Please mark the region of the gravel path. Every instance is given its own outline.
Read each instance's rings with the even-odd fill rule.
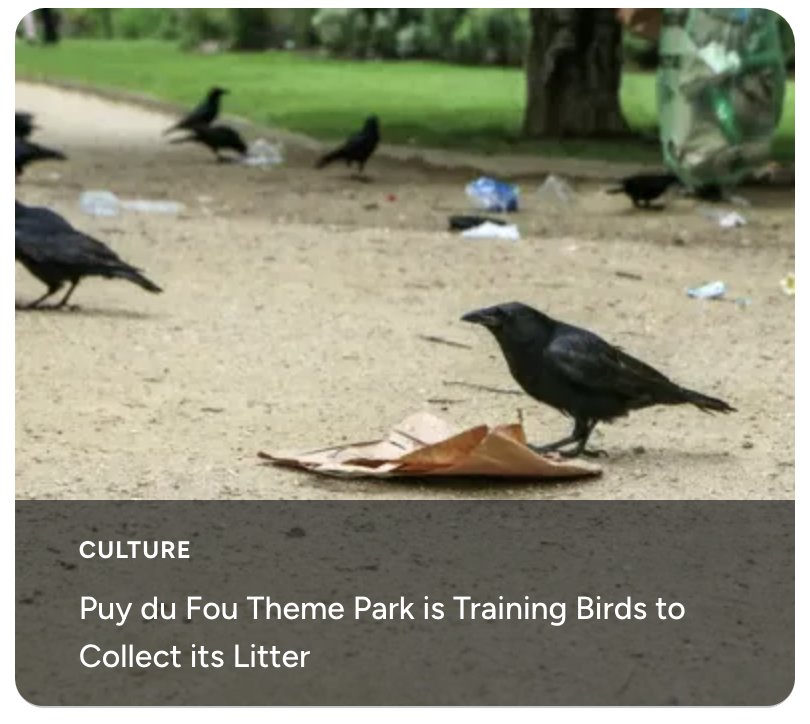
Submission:
[[[353,182],[342,167],[316,173],[312,148],[288,146],[285,167],[271,170],[218,165],[201,149],[168,145],[161,135],[171,116],[68,91],[18,83],[16,107],[36,113],[42,142],[64,148],[71,160],[32,168],[16,187],[18,200],[51,206],[113,247],[167,290],[154,297],[129,284],[90,280],[78,289],[73,312],[16,314],[16,493],[19,498],[379,499],[383,498],[634,499],[792,499],[794,495],[794,301],[782,294],[778,281],[794,267],[794,196],[784,191],[756,193],[743,229],[721,230],[700,215],[692,201],[674,200],[663,213],[639,214],[598,186],[578,185],[574,207],[561,207],[534,195],[543,178],[520,178],[525,208],[516,219],[524,238],[519,242],[464,241],[446,232],[447,215],[468,210],[463,191],[471,173],[385,158],[371,163],[372,184]],[[557,438],[568,423],[525,398],[471,391],[445,384],[458,381],[504,388],[513,385],[492,340],[456,320],[471,308],[518,298],[596,331],[659,367],[685,385],[729,399],[741,413],[721,420],[690,410],[652,410],[600,431],[597,443],[612,453],[600,480],[550,485],[500,483],[379,483],[330,480],[257,465],[258,450],[305,448],[374,437],[412,412],[427,408],[462,425],[512,422],[521,407],[531,439]],[[88,189],[108,189],[125,198],[172,199],[186,206],[177,217],[129,213],[110,219],[91,218],[78,210],[79,193]],[[685,288],[722,278],[734,295],[751,299],[750,307],[691,301]],[[31,299],[42,287],[17,265],[16,296]],[[467,349],[430,344],[419,335],[436,335],[472,346]]]

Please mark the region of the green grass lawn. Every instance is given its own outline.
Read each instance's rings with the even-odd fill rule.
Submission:
[[[386,142],[489,153],[519,152],[628,160],[657,160],[661,157],[656,143],[517,142],[525,99],[524,75],[520,70],[463,67],[427,62],[392,63],[339,61],[281,52],[205,56],[183,53],[171,44],[155,42],[73,40],[52,49],[16,44],[16,69],[17,75],[78,81],[102,87],[123,89],[190,106],[197,103],[209,86],[216,84],[232,89],[233,94],[226,99],[227,111],[258,122],[325,139],[334,139],[359,126],[365,115],[374,112],[381,116]],[[656,121],[654,76],[627,72],[621,93],[625,114],[635,130],[653,133]],[[794,158],[794,86],[792,82],[775,151],[780,159]]]

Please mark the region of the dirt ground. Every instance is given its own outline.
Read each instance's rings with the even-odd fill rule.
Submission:
[[[316,147],[288,145],[286,166],[275,170],[217,165],[202,149],[169,145],[161,135],[173,117],[76,93],[18,83],[16,107],[36,113],[42,142],[65,149],[70,162],[33,167],[16,186],[19,201],[54,207],[79,227],[99,237],[166,290],[156,297],[126,283],[90,280],[78,287],[75,311],[16,314],[16,495],[28,499],[492,499],[794,499],[794,300],[783,295],[778,281],[794,268],[795,198],[790,190],[748,192],[747,227],[724,231],[699,214],[695,201],[675,198],[662,213],[636,213],[622,197],[605,195],[603,183],[575,182],[576,203],[569,207],[543,200],[534,192],[545,176],[504,167],[501,175],[515,179],[524,191],[520,241],[465,241],[446,231],[448,215],[469,211],[463,188],[475,172],[381,155],[370,164],[371,184],[358,183],[340,166],[319,173],[312,168]],[[494,342],[485,332],[457,321],[472,308],[510,300],[525,301],[567,321],[589,327],[688,386],[729,400],[740,413],[718,419],[688,408],[652,410],[599,430],[593,442],[611,452],[601,479],[547,485],[494,482],[364,482],[327,479],[258,465],[257,451],[310,448],[373,438],[413,412],[427,409],[462,425],[512,423],[522,408],[529,438],[541,442],[566,433],[568,422],[527,398],[470,390],[456,382],[515,389]],[[108,189],[125,198],[172,199],[186,206],[177,216],[128,213],[101,220],[81,213],[78,194],[89,189]],[[749,298],[750,306],[690,300],[685,288],[720,278],[733,296]],[[17,265],[16,298],[30,300],[43,288]],[[471,346],[467,349],[426,342],[419,335],[433,335]]]

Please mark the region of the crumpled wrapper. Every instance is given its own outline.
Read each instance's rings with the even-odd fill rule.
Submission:
[[[448,422],[429,413],[417,413],[395,426],[384,439],[300,452],[258,453],[265,463],[307,470],[321,475],[354,478],[437,477],[468,477],[541,479],[569,479],[599,475],[603,471],[599,465],[581,460],[569,460],[553,454],[541,455],[528,448],[522,424],[493,427],[482,425],[460,431]]]

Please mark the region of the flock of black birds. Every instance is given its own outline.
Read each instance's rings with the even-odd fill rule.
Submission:
[[[172,144],[195,143],[204,146],[213,152],[220,163],[230,159],[223,155],[223,151],[232,151],[242,158],[249,153],[248,145],[236,130],[228,125],[215,123],[220,113],[223,96],[229,93],[225,88],[213,87],[198,106],[175,125],[165,131],[165,135],[182,131],[189,134],[172,140]],[[381,140],[379,119],[373,115],[367,118],[361,130],[353,135],[341,146],[320,158],[316,164],[316,168],[321,169],[337,161],[343,161],[349,166],[356,164],[361,175],[367,163],[376,150]]]
[[[724,401],[681,387],[658,371],[589,331],[557,321],[523,303],[513,302],[467,313],[461,320],[488,328],[498,343],[513,378],[529,396],[573,419],[574,426],[570,436],[545,446],[532,446],[539,454],[556,453],[568,457],[600,455],[604,452],[587,450],[587,444],[597,424],[628,416],[631,412],[655,406],[692,405],[705,412],[729,413],[737,411]],[[47,292],[23,308],[38,309],[68,283],[67,293],[51,308],[65,307],[83,277],[123,278],[154,294],[163,290],[136,268],[127,263],[102,242],[74,228],[66,219],[48,208],[27,206],[15,201],[15,257],[32,275],[46,285]],[[213,88],[199,106],[164,133],[187,132],[173,143],[194,142],[210,148],[222,162],[222,151],[232,150],[243,156],[248,147],[232,127],[215,124],[226,89]],[[378,117],[370,116],[361,130],[342,145],[319,159],[315,168],[323,168],[339,160],[362,171],[381,140]],[[626,193],[637,208],[647,208],[679,180],[671,174],[647,174],[626,179],[609,193]],[[39,146],[28,140],[36,128],[31,114],[16,113],[17,175],[31,161],[66,158],[62,153]]]
[[[17,201],[15,207],[15,257],[29,272],[47,287],[46,293],[20,309],[43,309],[45,302],[68,283],[68,291],[58,303],[49,308],[62,308],[66,306],[80,281],[86,277],[94,277],[126,279],[155,294],[163,290],[144,276],[142,271],[126,263],[104,243],[76,229],[65,219],[54,211],[40,207],[29,207]],[[173,139],[171,143],[197,143],[209,148],[221,163],[229,159],[222,152],[235,151],[240,157],[248,153],[248,146],[236,130],[229,126],[215,123],[220,113],[222,98],[229,92],[225,89],[213,87],[197,107],[177,123],[165,131],[164,136],[183,131],[186,135]],[[349,138],[347,142],[318,161],[317,168],[323,168],[336,160],[345,160],[347,164],[357,163],[361,173],[380,142],[379,121],[372,115],[361,131]],[[30,138],[37,128],[32,114],[18,111],[15,115],[16,175],[20,176],[27,165],[38,161],[67,159],[63,153],[32,142]]]

